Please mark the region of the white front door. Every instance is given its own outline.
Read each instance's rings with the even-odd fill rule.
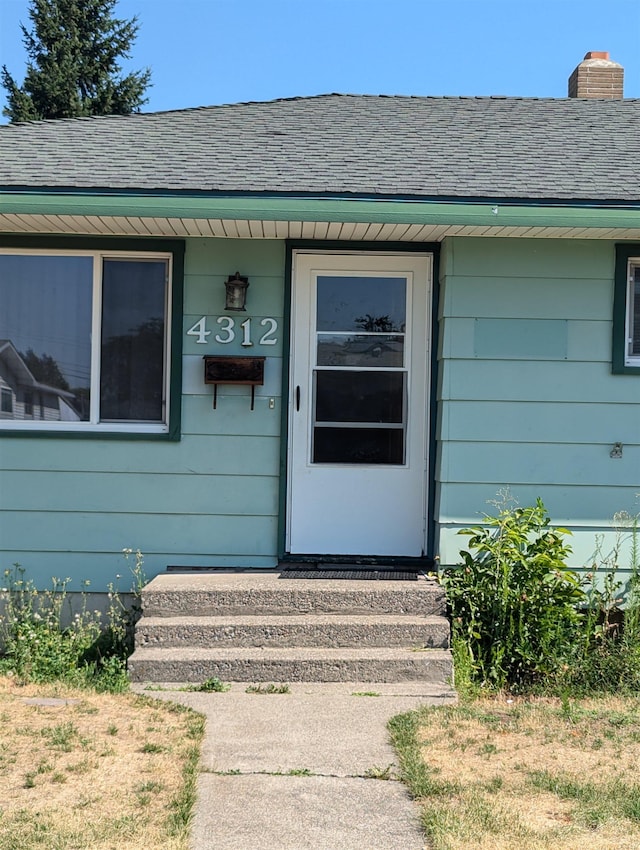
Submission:
[[[420,556],[425,553],[427,437],[430,361],[431,256],[416,254],[315,253],[299,250],[293,256],[291,367],[288,469],[287,551],[292,554],[399,556]]]

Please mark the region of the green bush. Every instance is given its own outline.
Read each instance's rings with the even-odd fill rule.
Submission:
[[[44,682],[59,681],[76,686],[89,686],[101,691],[120,692],[127,689],[126,660],[133,647],[133,627],[140,608],[135,602],[132,609],[125,606],[119,592],[111,585],[108,595],[108,609],[104,618],[100,611],[88,609],[87,582],[83,585],[80,609],[71,615],[68,580],[52,579],[52,587],[44,591],[38,591],[21,566],[15,564],[13,569],[4,571],[4,615],[0,623],[0,638],[4,653],[0,661],[0,672],[12,674],[21,682]],[[139,599],[139,593],[144,582],[141,553],[136,552],[136,566],[132,569],[134,601]],[[133,554],[127,549],[125,557]]]
[[[566,529],[550,527],[550,519],[542,502],[539,498],[534,506],[521,508],[502,501],[497,517],[486,516],[486,525],[464,529],[459,533],[469,538],[469,549],[461,552],[462,566],[441,571],[440,580],[446,591],[452,619],[456,651],[474,682],[498,689],[521,689],[556,675],[566,662],[567,654],[578,638],[581,616],[577,609],[587,601],[578,574],[566,567],[566,559],[571,550],[564,540],[569,533]]]

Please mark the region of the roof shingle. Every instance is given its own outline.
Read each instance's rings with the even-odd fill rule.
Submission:
[[[11,188],[247,193],[465,198],[605,201],[626,203],[640,200],[640,100],[408,97],[333,95],[208,107],[169,112],[34,122],[0,127],[0,187]]]

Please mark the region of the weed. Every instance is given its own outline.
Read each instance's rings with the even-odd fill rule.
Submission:
[[[149,781],[142,783],[134,788],[135,793],[139,794],[144,793],[158,793],[164,789],[163,783],[153,780],[149,780]]]
[[[375,766],[366,770],[363,777],[370,779],[385,780],[390,780],[394,778],[393,769],[393,765],[390,764],[384,767]]]
[[[463,566],[441,572],[440,580],[446,591],[452,618],[455,637],[463,641],[466,648],[465,664],[473,679],[497,689],[508,687],[521,688],[543,679],[556,671],[564,661],[560,649],[573,640],[579,619],[576,606],[585,600],[578,575],[566,567],[565,560],[571,550],[563,539],[570,533],[564,528],[551,528],[548,514],[540,498],[532,507],[514,507],[509,492],[501,492],[497,516],[485,516],[486,525],[464,529],[459,533],[469,538],[469,550],[461,551]]]
[[[147,754],[158,754],[166,751],[166,747],[155,743],[147,742],[140,748],[140,752]]]
[[[203,692],[207,693],[216,692],[225,692],[230,689],[230,685],[222,682],[218,677],[210,677],[203,682],[196,685],[187,686],[182,690],[193,692]]]
[[[53,748],[58,749],[64,752],[70,752],[73,748],[73,743],[79,739],[78,728],[70,721],[51,727],[46,727],[41,730],[42,736],[48,739],[48,745]]]
[[[614,515],[615,535],[613,546],[609,552],[603,552],[601,536],[597,538],[594,556],[585,580],[587,603],[579,641],[571,649],[569,661],[563,669],[561,677],[562,685],[578,695],[602,692],[635,694],[640,688],[640,562],[639,517],[622,512]],[[625,587],[618,578],[623,547],[629,543],[629,579]],[[625,607],[623,616],[619,607],[624,603]]]
[[[244,692],[252,694],[286,694],[290,693],[290,688],[288,684],[276,685],[272,683],[265,685],[249,685]]]
[[[107,727],[107,734],[111,736],[116,736],[118,733],[118,727],[114,724],[112,724]]]
[[[19,683],[63,682],[72,686],[87,687],[104,692],[117,693],[127,691],[126,659],[132,650],[133,626],[139,611],[139,593],[144,582],[142,554],[137,550],[135,565],[132,569],[134,602],[132,611],[126,608],[118,591],[113,585],[109,585],[107,619],[99,611],[88,608],[88,581],[82,583],[81,603],[78,611],[71,617],[71,602],[68,591],[70,579],[53,578],[51,587],[43,591],[37,590],[20,565],[4,571],[5,616],[0,623],[0,641],[4,646],[4,657],[0,659],[0,671],[15,676]],[[131,550],[125,550],[125,558],[129,557]]]
[[[351,696],[364,697],[379,697],[382,695],[378,692],[372,691],[365,691],[361,692],[353,692]]]
[[[92,768],[93,764],[86,758],[81,761],[73,764],[68,764],[65,768],[66,771],[70,773],[80,774],[89,772]]]
[[[297,769],[292,769],[288,771],[287,775],[292,776],[311,776],[313,775],[311,770],[304,768],[299,768]]]

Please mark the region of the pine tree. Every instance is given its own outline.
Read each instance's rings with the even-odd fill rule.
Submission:
[[[137,111],[148,100],[143,96],[150,83],[150,70],[137,71],[123,77],[119,60],[130,56],[130,50],[138,30],[137,18],[126,20],[114,18],[113,13],[117,0],[31,0],[29,15],[34,28],[30,31],[21,24],[24,43],[29,59],[23,85],[19,87],[5,66],[1,67],[2,84],[8,94],[8,105],[2,112],[13,122],[58,118],[129,113]]]

